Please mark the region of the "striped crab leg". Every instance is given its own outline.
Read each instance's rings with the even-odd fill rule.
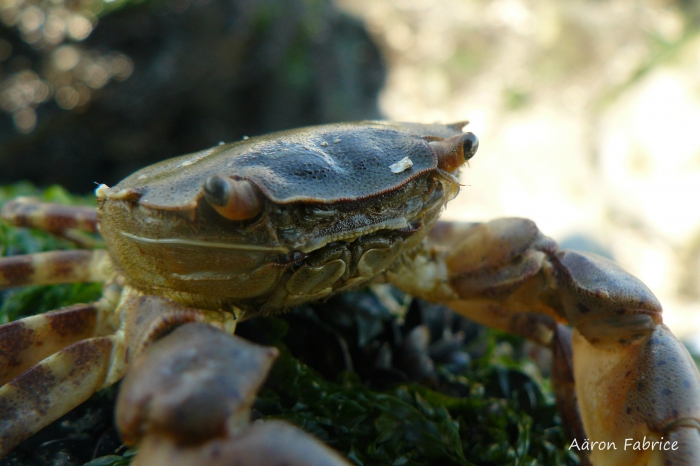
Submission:
[[[594,465],[617,466],[671,465],[688,466],[700,464],[700,375],[688,352],[663,323],[660,304],[645,285],[610,261],[592,254],[558,250],[555,242],[541,234],[533,222],[523,219],[501,219],[484,224],[439,224],[433,231],[422,252],[406,258],[406,264],[387,273],[387,279],[408,293],[445,304],[461,314],[483,323],[525,335],[534,340],[551,346],[557,332],[547,322],[547,317],[567,322],[573,326],[573,367],[575,391],[586,437],[599,448],[590,451],[590,460]]]
[[[81,304],[12,322],[0,327],[0,384],[4,384],[43,359],[78,341],[95,336],[101,336],[114,332],[114,322],[108,322],[117,304],[122,288],[114,282],[105,286],[102,298],[97,303]],[[106,282],[114,273],[112,263],[106,250],[68,250],[13,256],[0,259],[0,289],[20,286],[83,282]],[[40,228],[56,234],[68,231],[81,231],[93,233],[97,231],[96,209],[92,208],[43,203],[34,198],[24,197],[7,202],[2,209],[1,218],[15,225]]]
[[[93,393],[118,381],[125,373],[128,354],[127,347],[128,341],[156,337],[151,330],[183,321],[181,309],[162,309],[144,306],[142,295],[113,281],[105,286],[103,297],[95,304],[77,305],[10,323],[0,327],[0,339],[8,338],[9,351],[4,366],[3,381],[8,380],[0,389],[0,457],[22,441],[88,399]],[[184,316],[194,318],[199,315],[193,310]],[[138,350],[140,346],[132,341],[132,350]]]
[[[71,344],[86,338],[113,332],[116,324],[108,321],[118,302],[121,286],[112,281],[104,287],[103,296],[98,302],[90,304],[81,304],[39,315],[29,317],[0,326],[0,383],[7,382],[42,359]],[[111,260],[105,250],[75,250],[73,251],[57,251],[9,257],[0,259],[0,289],[18,286],[81,282],[104,282],[113,274]]]
[[[0,388],[0,457],[31,435],[82,403],[96,391],[110,385],[120,379],[123,374],[126,354],[122,333],[114,333],[114,306],[118,300],[114,295],[120,291],[107,288],[106,297],[93,304],[81,304],[24,319],[0,326],[0,339],[3,349],[0,359],[0,376],[3,384]]]
[[[96,390],[117,380],[121,375],[115,360],[123,359],[123,341],[113,333],[118,326],[114,312],[121,295],[122,286],[113,280],[105,285],[102,298],[96,303],[75,305],[23,319],[0,326],[0,443],[0,457],[24,439],[84,401]],[[109,254],[103,250],[67,250],[8,257],[0,259],[0,288],[79,282],[104,282],[114,274]],[[79,231],[96,232],[96,209],[39,203],[31,199],[24,198],[7,203],[2,210],[2,217],[16,225],[42,228],[71,239],[80,238]]]
[[[108,316],[110,310],[101,303],[79,304],[43,314],[26,318],[0,326],[0,385],[4,385],[47,357],[77,342],[97,336],[113,333]]]
[[[125,348],[122,339],[117,335],[111,335],[86,339],[73,344],[53,354],[27,370],[0,388],[0,457],[8,452],[22,441],[82,403],[98,390],[110,385],[122,377],[124,369]]]
[[[127,442],[142,444],[134,464],[221,464],[264,465],[271,464],[347,466],[347,462],[327,446],[295,427],[280,421],[250,425],[250,411],[258,390],[278,353],[275,348],[265,348],[231,335],[235,327],[233,314],[189,308],[158,296],[145,295],[125,286],[116,313],[122,325],[113,335],[86,339],[66,347],[30,368],[0,388],[0,456],[25,438],[84,401],[94,392],[115,382],[125,374],[129,358],[129,375],[122,386],[118,400],[117,415],[120,431]]]
[[[94,207],[64,205],[55,203],[46,203],[32,197],[20,197],[7,202],[0,213],[0,217],[16,226],[36,228],[55,233],[70,229],[75,229],[90,233],[97,233],[97,213]]]
[[[90,305],[78,305],[0,326],[0,337],[15,335],[26,337],[23,345],[13,349],[13,358],[17,365],[10,364],[4,378],[11,379],[0,388],[0,457],[22,441],[88,399],[94,392],[111,385],[122,378],[125,372],[129,353],[136,356],[147,343],[169,327],[190,321],[203,320],[207,317],[195,309],[187,309],[161,298],[150,298],[112,281],[106,285],[103,297],[97,303]],[[41,360],[44,343],[36,338],[45,335],[49,351],[62,347]],[[25,368],[19,375],[11,377]]]
[[[65,251],[52,251],[32,254],[12,256],[0,259],[0,288],[6,288],[33,285],[46,285],[63,283],[92,282],[104,282],[113,274],[112,262],[106,250],[67,250]]]
[[[74,242],[84,247],[92,247],[98,242],[86,233],[97,233],[98,229],[97,214],[95,207],[63,205],[55,203],[45,203],[33,197],[20,197],[7,202],[0,213],[0,218],[18,227],[27,227],[41,229]]]

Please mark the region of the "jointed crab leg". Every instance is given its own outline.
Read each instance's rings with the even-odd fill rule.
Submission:
[[[74,344],[45,359],[0,388],[0,456],[5,454],[20,442],[88,399],[95,391],[110,385],[122,377],[124,366],[117,361],[124,359],[124,344],[118,336],[108,336],[88,339]]]
[[[118,324],[108,321],[116,306],[122,287],[113,282],[104,286],[103,296],[98,302],[91,304],[82,304],[12,322],[0,327],[0,386],[44,358],[69,345],[86,338],[105,335],[114,331]],[[69,283],[74,281],[93,282],[105,281],[113,272],[110,258],[105,251],[76,250],[78,251],[59,251],[11,257],[0,259],[0,288],[33,284],[41,284]]]
[[[55,251],[7,257],[0,259],[0,288],[4,288],[31,285],[43,285],[63,283],[86,282],[102,282],[108,279],[113,272],[112,262],[106,250],[68,250],[66,251]]]
[[[196,310],[190,311],[165,299],[144,297],[132,289],[113,281],[105,285],[103,296],[98,302],[91,305],[79,305],[10,323],[0,327],[0,336],[8,339],[8,351],[4,363],[3,381],[11,380],[0,388],[0,457],[21,441],[83,402],[95,392],[118,381],[125,373],[127,358],[127,343],[133,355],[137,355],[149,340],[157,336],[153,331],[164,331],[163,327],[189,321],[199,316]],[[155,299],[161,306],[150,306]],[[80,341],[81,337],[92,337]],[[100,336],[109,333],[113,335]]]
[[[17,226],[39,228],[57,234],[69,229],[75,229],[90,233],[97,233],[97,213],[94,207],[73,206],[42,202],[35,198],[29,197],[20,197],[7,202],[0,213],[1,218]]]
[[[112,335],[119,325],[115,317],[115,309],[123,287],[113,282],[105,284],[103,297],[94,304],[80,304],[13,322],[0,326],[0,383],[4,384],[0,389],[0,457],[6,453],[23,440],[80,404],[96,391],[117,381],[123,374],[126,354],[122,331]]]
[[[97,303],[76,305],[9,323],[0,327],[0,386],[8,382],[43,359],[72,344],[85,339],[110,333],[110,326],[104,313],[100,311]]]
[[[586,435],[593,442],[606,442],[590,453],[593,464],[610,466],[675,465],[700,465],[700,376],[686,349],[662,323],[661,306],[651,292],[639,281],[608,260],[594,255],[569,251],[559,252],[552,240],[543,236],[531,221],[523,219],[502,219],[484,224],[442,224],[435,228],[422,254],[406,257],[404,266],[386,273],[390,281],[411,294],[446,304],[458,312],[483,323],[519,333],[550,346],[558,332],[550,326],[551,318],[568,321],[574,328],[573,338],[575,385]]]
[[[119,327],[119,323],[115,318],[115,311],[122,292],[122,286],[112,281],[103,286],[103,296],[96,302],[88,304],[78,304],[57,310],[19,320],[0,326],[0,385],[4,384],[46,357],[72,344],[84,339],[111,334]]]
[[[58,336],[77,319],[84,318],[83,329],[73,329],[62,343],[52,346],[68,345],[29,368],[0,388],[0,457],[24,439],[83,402],[96,391],[112,384],[123,376],[130,358],[129,374],[120,391],[117,414],[121,433],[127,442],[143,441],[143,447],[135,464],[170,464],[178,458],[209,462],[241,460],[240,453],[246,451],[246,464],[283,464],[347,466],[346,462],[332,450],[299,429],[281,422],[258,424],[250,428],[250,410],[257,391],[278,353],[276,349],[261,347],[231,335],[235,326],[234,314],[190,308],[161,297],[142,294],[128,286],[122,287],[112,284],[106,287],[103,299],[94,305],[81,305],[26,319],[0,327],[0,335],[25,335],[30,344],[38,342],[33,337],[52,332]],[[17,356],[23,369],[42,356],[28,348]],[[70,344],[73,339],[111,330],[113,335],[90,338]],[[6,378],[14,376],[20,369],[9,368]],[[119,301],[118,306],[107,309],[107,304]]]
[[[75,243],[82,247],[92,248],[99,245],[100,241],[88,233],[96,233],[98,229],[96,210],[91,207],[63,205],[54,203],[46,203],[32,197],[21,197],[6,203],[3,208],[0,217],[8,222],[21,227],[31,227],[45,230]]]

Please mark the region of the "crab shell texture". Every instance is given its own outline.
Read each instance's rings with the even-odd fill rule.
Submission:
[[[466,159],[473,155],[478,143],[471,133],[462,133],[463,122],[450,125],[377,122],[361,122],[317,126],[247,139],[158,163],[133,174],[112,188],[97,188],[100,229],[114,260],[131,285],[145,292],[165,296],[186,305],[210,309],[242,309],[249,316],[258,312],[269,312],[325,296],[336,291],[360,285],[387,268],[404,250],[417,246],[438,218],[446,202],[456,196],[460,185],[441,161],[439,142],[452,137],[447,147],[454,147],[454,138],[465,138]],[[205,186],[214,180],[220,183],[248,183],[246,191],[260,213],[244,220],[232,220],[218,213],[216,203],[208,201]]]

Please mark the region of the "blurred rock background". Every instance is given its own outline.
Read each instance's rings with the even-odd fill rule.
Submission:
[[[138,168],[154,161],[242,137],[305,124],[378,117],[419,122],[471,120],[470,128],[481,138],[480,152],[462,176],[465,187],[447,211],[446,218],[475,220],[506,216],[527,216],[565,246],[592,250],[614,258],[649,285],[666,307],[665,321],[686,341],[700,345],[700,37],[700,6],[691,0],[340,0],[110,0],[0,0],[0,184],[27,178],[42,186],[57,182],[76,192],[89,192],[97,181],[111,184]],[[376,97],[385,80],[384,58],[389,71],[377,105]]]
[[[58,183],[77,193],[90,192],[97,182],[112,185],[135,170],[156,161],[252,135],[308,124],[379,117],[376,97],[386,75],[379,52],[360,21],[338,10],[331,1],[297,0],[0,0],[0,184],[27,178],[40,185]]]

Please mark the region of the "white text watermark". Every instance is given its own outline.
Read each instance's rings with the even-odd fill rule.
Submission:
[[[664,441],[663,437],[658,441],[648,440],[645,435],[642,441],[631,438],[627,438],[622,446],[621,450],[652,450],[661,451],[678,450],[678,441]],[[569,450],[575,449],[580,451],[607,450],[618,450],[617,442],[593,441],[587,439],[579,443],[578,439],[574,439],[569,447]]]

